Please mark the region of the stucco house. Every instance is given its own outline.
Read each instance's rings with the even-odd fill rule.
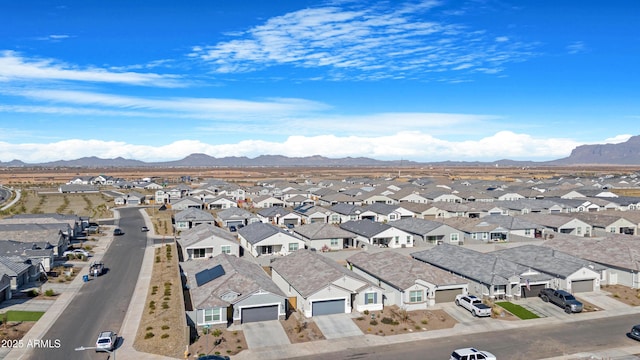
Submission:
[[[256,215],[257,215],[261,222],[275,225],[283,227],[297,226],[301,224],[301,216],[282,207],[276,206],[259,210]]]
[[[519,295],[521,287],[540,285],[549,287],[553,277],[496,255],[479,252],[459,246],[445,244],[410,254],[414,258],[466,279],[469,293],[481,297],[495,299],[514,299]]]
[[[224,328],[231,324],[239,324],[253,322],[284,319],[286,315],[286,298],[282,292],[258,264],[230,255],[222,253],[207,261],[189,261],[180,263],[180,267],[185,275],[191,302],[186,304],[188,318],[196,327],[211,326]]]
[[[510,248],[493,251],[490,254],[509,260],[528,267],[536,271],[550,275],[553,279],[550,284],[553,288],[565,290],[572,293],[587,292],[596,291],[600,289],[600,280],[604,275],[605,267],[591,261],[585,260],[549,247],[530,245],[524,245]],[[527,297],[537,296],[543,285],[531,285],[530,283],[529,288],[521,286],[520,293],[528,289]],[[518,297],[518,288],[514,292]]]
[[[282,255],[286,255],[299,249],[303,249],[305,244],[303,240],[293,236],[279,227],[269,224],[256,222],[241,228],[237,231],[240,244],[247,252],[255,257],[275,254]]]
[[[355,273],[380,286],[384,289],[383,300],[385,306],[396,305],[401,308],[409,310],[427,309],[437,304],[455,301],[456,294],[467,294],[467,282],[462,278],[434,266],[395,252],[386,251],[375,253],[360,252],[347,258],[348,267]]]
[[[214,224],[215,220],[214,216],[210,213],[206,211],[195,208],[188,208],[179,212],[174,215],[174,224],[176,231],[181,231],[192,228],[200,224]]]
[[[347,247],[354,247],[356,235],[339,227],[336,225],[324,223],[313,223],[300,226],[293,229],[294,236],[298,237],[305,241],[305,248],[315,249],[319,251],[341,250]]]
[[[408,218],[392,222],[388,225],[411,234],[414,238],[414,246],[430,244],[434,245],[440,243],[463,244],[463,232],[441,222],[417,218]]]
[[[240,225],[244,226],[256,222],[260,222],[257,216],[250,212],[246,210],[237,207],[233,207],[216,212],[216,218],[223,226],[228,228],[232,226],[237,227]]]
[[[358,220],[356,221],[351,221],[340,224],[341,228],[352,233],[356,234],[356,245],[365,247],[370,246],[398,248],[413,247],[414,243],[413,235],[390,225],[368,220]]]
[[[200,224],[190,229],[183,231],[177,241],[180,246],[182,254],[182,261],[186,261],[194,259],[209,259],[223,253],[236,256],[240,256],[240,245],[233,234],[223,229],[211,224]]]
[[[305,249],[301,249],[286,256],[274,259],[271,264],[271,275],[273,280],[289,299],[290,303],[307,317],[345,313],[349,313],[353,310],[360,312],[367,310],[372,311],[383,310],[383,289],[342,266],[335,261],[324,256]]]

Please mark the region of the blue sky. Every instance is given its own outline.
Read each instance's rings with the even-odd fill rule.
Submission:
[[[0,0],[0,162],[18,159],[30,163],[91,156],[158,161],[180,159],[194,152],[218,157],[274,154],[290,156],[365,157],[387,160],[441,161],[550,160],[565,157],[579,144],[620,143],[639,132],[640,100],[640,1],[532,1],[528,0],[414,1],[304,1],[130,1]]]

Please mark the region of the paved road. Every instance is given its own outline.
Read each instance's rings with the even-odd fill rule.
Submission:
[[[118,332],[121,326],[137,281],[147,241],[146,234],[140,231],[140,227],[144,225],[144,221],[137,208],[128,209],[119,210],[121,216],[118,226],[126,233],[122,236],[116,236],[102,259],[109,271],[103,276],[85,283],[75,298],[61,315],[43,339],[60,340],[61,345],[60,349],[50,349],[35,351],[30,358],[37,360],[106,359],[108,355],[103,353],[95,354],[93,350],[78,352],[73,349],[81,346],[90,347],[95,346],[96,337],[101,330],[112,330]],[[133,339],[119,339],[119,341],[133,341]]]
[[[481,349],[487,350],[495,354],[498,359],[520,360],[541,359],[568,354],[612,348],[637,345],[636,341],[626,337],[626,334],[633,324],[640,322],[638,316],[619,316],[615,317],[542,326],[529,327],[505,331],[485,332],[457,337],[450,337],[373,347],[349,350],[312,356],[292,358],[297,360],[326,359],[338,360],[343,359],[363,359],[372,360],[395,359],[411,360],[438,359],[447,359],[453,349],[472,346]]]

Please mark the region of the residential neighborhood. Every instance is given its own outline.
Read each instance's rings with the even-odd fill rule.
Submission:
[[[324,317],[339,316],[343,323],[331,329],[346,336],[365,336],[369,331],[358,330],[358,321],[375,321],[375,314],[417,314],[436,312],[459,324],[499,324],[508,311],[499,304],[513,304],[544,318],[566,319],[560,310],[548,307],[538,296],[547,288],[566,291],[589,304],[584,313],[598,309],[602,312],[616,302],[611,286],[640,294],[640,199],[625,194],[630,190],[640,190],[640,173],[592,178],[519,179],[506,181],[387,178],[275,180],[244,186],[217,179],[192,178],[172,184],[159,180],[120,179],[104,175],[69,179],[68,186],[93,186],[86,190],[75,188],[77,197],[97,191],[108,199],[112,219],[66,213],[17,213],[0,219],[0,306],[11,306],[33,289],[65,289],[52,278],[60,266],[88,271],[91,259],[69,257],[70,250],[87,251],[90,258],[99,262],[111,245],[133,237],[143,238],[152,254],[149,264],[165,262],[160,255],[165,247],[175,244],[181,285],[176,288],[185,295],[177,312],[188,329],[194,347],[214,329],[227,334],[242,332],[248,348],[229,350],[232,358],[242,358],[266,345],[257,345],[250,330],[255,322],[284,329],[289,321],[317,324],[319,336],[334,336],[323,325]],[[461,296],[475,296],[492,309],[490,319],[473,319],[455,300]],[[131,233],[122,214],[136,210],[145,225]],[[640,307],[621,303],[611,308],[640,314]],[[110,271],[82,283],[84,287],[110,277]],[[53,192],[65,197],[69,188],[59,188]],[[286,339],[273,342],[283,346],[293,342]],[[124,236],[110,233],[122,227]],[[88,240],[95,233],[100,239]]]

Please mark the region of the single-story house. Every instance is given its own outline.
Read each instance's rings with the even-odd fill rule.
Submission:
[[[630,287],[636,289],[640,289],[640,240],[637,236],[617,234],[610,234],[605,237],[591,238],[585,238],[566,235],[559,235],[550,240],[544,241],[542,245],[548,247],[568,253],[574,256],[606,266],[607,270],[601,279],[601,284],[612,285],[618,284]]]
[[[214,216],[210,213],[206,211],[195,208],[188,208],[176,213],[174,216],[174,224],[176,231],[181,231],[192,228],[200,224],[214,224],[215,220]]]
[[[301,249],[286,256],[274,259],[271,263],[271,275],[273,280],[289,299],[289,303],[295,308],[299,310],[307,317],[344,313],[350,313],[353,309],[359,312],[383,310],[383,289],[337,263],[333,260],[322,255],[305,249]]]
[[[294,236],[298,237],[305,241],[305,247],[324,251],[337,250],[341,250],[347,247],[354,247],[356,235],[339,227],[336,225],[324,223],[311,223],[293,229]]]
[[[296,250],[304,248],[305,243],[302,239],[298,239],[282,229],[273,225],[259,222],[255,222],[244,227],[238,230],[238,237],[240,241],[240,245],[249,253],[255,257],[274,254],[285,255]]]
[[[264,270],[258,264],[230,255],[222,253],[207,261],[189,261],[180,263],[190,295],[190,303],[186,304],[188,318],[196,327],[211,326],[226,327],[230,324],[234,324],[283,319],[286,315],[286,298],[282,292],[274,283]]]
[[[551,287],[558,289],[562,289],[572,293],[596,291],[600,289],[600,280],[604,275],[606,267],[596,263],[582,259],[555,249],[548,247],[533,245],[524,245],[505,249],[497,250],[490,253],[497,256],[517,263],[528,267],[536,271],[552,276]],[[529,297],[538,295],[539,291],[543,288],[542,285],[531,285],[527,286],[521,286],[521,293],[525,293]]]
[[[463,242],[463,233],[459,230],[441,222],[423,219],[421,218],[408,218],[395,221],[389,224],[390,226],[406,232],[412,234],[417,243],[414,241],[415,245],[437,244],[441,243],[462,244]]]
[[[236,207],[226,209],[216,212],[216,218],[223,226],[228,228],[232,226],[238,227],[238,225],[242,225],[242,226],[250,224],[254,222],[258,222],[260,221],[257,216],[250,212],[246,210]]]
[[[438,303],[453,302],[457,294],[467,294],[468,283],[462,278],[434,266],[414,259],[408,256],[389,251],[374,253],[360,252],[347,258],[348,267],[355,273],[375,284],[379,284],[384,289],[383,300],[385,306],[395,305],[408,310],[426,309]]]
[[[233,234],[223,229],[211,224],[199,224],[193,228],[183,231],[178,239],[178,243],[182,251],[183,261],[195,259],[208,259],[223,253],[236,256],[240,256],[240,245]]]
[[[357,246],[373,246],[397,248],[414,247],[413,235],[409,233],[389,225],[369,220],[358,220],[356,221],[350,221],[340,224],[341,228],[352,233],[356,234]]]
[[[519,295],[522,286],[543,285],[548,288],[553,276],[542,273],[523,265],[518,264],[510,260],[491,254],[483,253],[455,245],[443,244],[430,249],[410,254],[413,258],[422,261],[459,276],[467,280],[469,293],[481,297],[494,299],[499,298],[513,299]]]
[[[272,207],[261,209],[256,214],[261,222],[276,225],[282,227],[297,226],[301,224],[301,216],[282,207],[276,206]]]

